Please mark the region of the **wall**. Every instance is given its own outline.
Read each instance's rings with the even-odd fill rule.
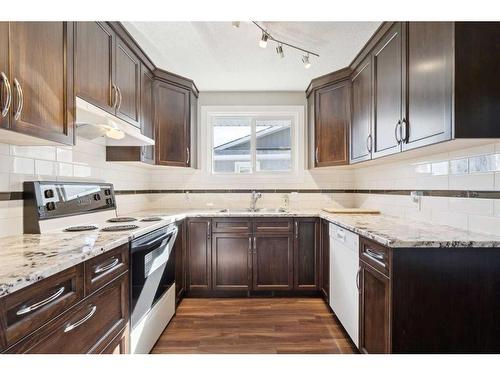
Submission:
[[[354,178],[356,189],[423,190],[444,190],[453,195],[459,191],[500,191],[500,143],[492,143],[486,145],[454,151],[435,154],[412,159],[356,169],[354,171]],[[362,207],[376,208],[387,214],[452,226],[473,231],[500,235],[500,199],[423,196],[420,206],[412,202],[411,197],[407,195],[355,194],[355,205]]]
[[[149,189],[150,177],[147,169],[116,163],[109,163],[105,161],[105,147],[101,144],[97,144],[78,138],[77,145],[73,147],[65,146],[20,146],[0,144],[0,192],[23,192],[23,181],[38,180],[83,181],[104,181],[113,183],[116,190],[129,189]],[[22,200],[2,200],[0,204],[0,236],[23,233],[22,205]],[[132,211],[147,207],[150,201],[148,196],[143,195],[125,196],[119,195],[117,199],[117,204],[121,213]]]

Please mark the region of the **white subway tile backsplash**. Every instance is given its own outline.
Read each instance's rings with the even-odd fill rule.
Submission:
[[[34,159],[25,158],[17,157],[13,157],[11,160],[11,173],[16,174],[28,174],[33,175],[34,173],[35,168]]]
[[[73,164],[67,163],[63,163],[59,162],[58,164],[57,171],[57,175],[63,177],[72,177],[73,175]]]
[[[52,176],[56,175],[56,163],[51,161],[41,160],[35,160],[35,174],[39,175]]]
[[[493,171],[487,173],[480,173],[460,175],[455,175],[449,176],[449,188],[452,190],[494,190],[495,178]]]

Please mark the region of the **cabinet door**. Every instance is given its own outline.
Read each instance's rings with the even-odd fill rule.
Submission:
[[[403,77],[403,31],[401,23],[395,23],[387,33],[376,46],[373,55],[374,89],[374,120],[372,126],[373,147],[372,154],[374,158],[399,152],[401,149],[401,124],[403,109],[404,82]]]
[[[139,60],[135,54],[127,47],[121,39],[116,37],[115,62],[115,77],[114,81],[118,91],[118,102],[116,106],[116,116],[136,126],[140,126],[139,120],[140,110],[139,106],[140,102],[140,85],[141,65]]]
[[[197,161],[198,157],[197,142],[198,144],[197,129],[197,123],[198,115],[197,117],[198,103],[198,99],[191,91],[190,96],[190,126],[188,130],[189,135],[190,139],[187,145],[188,150],[188,157],[187,166],[193,168],[197,168],[198,166]]]
[[[318,167],[348,164],[348,136],[350,121],[350,95],[349,88],[350,82],[346,80],[318,90],[315,95],[316,116],[315,123],[315,166]]]
[[[8,128],[10,123],[10,116],[9,105],[12,106],[9,102],[12,97],[12,84],[9,72],[8,50],[9,42],[9,22],[0,22],[0,127],[4,128]]]
[[[211,290],[211,232],[210,228],[211,224],[211,219],[190,219],[187,223],[188,254],[188,291],[205,290]]]
[[[186,278],[186,254],[185,231],[185,226],[184,221],[178,225],[178,232],[176,240],[174,245],[175,261],[175,273],[176,295],[176,304],[179,304],[182,299],[185,292]]]
[[[73,22],[10,22],[10,76],[12,85],[13,97],[12,107],[13,119],[10,128],[15,131],[40,138],[70,145],[74,144],[73,132],[74,128],[73,65]]]
[[[361,287],[360,302],[360,334],[359,347],[362,352],[366,353],[377,354],[390,353],[391,349],[390,340],[390,279],[365,263],[360,261],[360,283]]]
[[[407,105],[407,116],[403,124],[403,150],[411,149],[451,139],[452,131],[453,83],[453,31],[454,27],[452,22],[409,22],[407,33],[407,72],[408,76]]]
[[[244,233],[214,233],[212,243],[212,281],[214,290],[224,290],[228,291],[232,290],[247,291],[251,289],[252,271],[251,257],[252,251],[252,236]]]
[[[105,22],[76,22],[75,70],[75,91],[77,96],[93,104],[110,113],[115,114],[116,97],[115,92],[112,88],[113,83],[114,57],[115,50],[114,45],[115,36],[113,32]]]
[[[323,295],[324,300],[328,302],[329,300],[329,262],[330,245],[329,226],[329,222],[325,220],[321,220],[321,241],[320,248],[321,252],[320,257],[320,290]]]
[[[371,155],[372,142],[371,135],[372,103],[372,72],[371,59],[370,56],[362,62],[358,68],[354,71],[352,81],[352,119],[350,137],[350,158],[351,162],[357,162],[370,159]]]
[[[293,233],[286,233],[274,234],[270,233],[268,234],[257,234],[254,238],[253,267],[253,290],[289,290],[293,289]]]
[[[154,112],[153,103],[153,74],[144,66],[142,67],[141,84],[141,128],[142,134],[152,139],[155,139],[154,131],[153,110]],[[141,150],[141,160],[147,163],[154,164],[155,159],[154,156],[154,146],[143,146]]]
[[[319,255],[318,240],[319,228],[317,219],[313,218],[295,219],[294,238],[294,288],[297,290],[318,290],[319,262]]]
[[[158,82],[155,88],[155,106],[156,156],[156,163],[162,165],[188,167],[190,160],[189,139],[190,135],[189,128],[189,91],[167,83],[162,82]]]

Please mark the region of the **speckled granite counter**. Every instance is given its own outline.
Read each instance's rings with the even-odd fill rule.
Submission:
[[[20,235],[0,238],[0,296],[8,294],[114,248],[150,231],[186,217],[271,217],[275,216],[286,217],[321,217],[344,228],[393,248],[416,247],[436,248],[449,247],[472,247],[483,248],[500,247],[500,236],[472,233],[451,227],[434,225],[382,215],[369,215],[333,214],[316,210],[281,212],[253,212],[238,211],[220,212],[216,210],[149,210],[134,213],[129,215],[140,217],[154,215],[162,216],[163,220],[159,222],[139,223],[139,228],[131,231],[121,232],[106,232],[94,231],[82,233],[67,233],[63,232],[37,235]]]

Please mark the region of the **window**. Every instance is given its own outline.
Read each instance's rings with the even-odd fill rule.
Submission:
[[[220,173],[249,174],[263,172],[290,172],[292,168],[292,140],[293,118],[289,117],[233,116],[212,116],[212,172]]]

